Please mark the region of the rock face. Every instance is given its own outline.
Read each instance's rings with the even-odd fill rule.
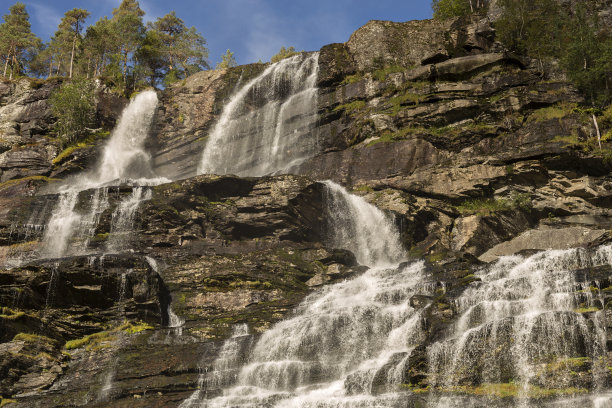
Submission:
[[[130,231],[119,237],[113,223],[119,208],[135,190],[129,184],[107,187],[108,204],[80,237],[72,237],[66,257],[46,260],[43,250],[44,229],[60,198],[53,191],[54,182],[93,164],[105,138],[60,155],[57,144],[49,140],[54,122],[47,99],[60,82],[31,83],[25,80],[0,85],[0,396],[25,407],[96,406],[177,407],[197,387],[198,373],[209,370],[235,324],[247,324],[251,334],[242,341],[251,342],[317,288],[364,271],[350,252],[330,247],[324,185],[316,180],[332,179],[394,216],[406,251],[425,260],[428,292],[410,297],[410,306],[425,313],[422,336],[410,355],[394,355],[393,362],[405,361],[404,385],[425,388],[435,375],[427,370],[427,346],[444,337],[460,316],[454,302],[466,291],[480,286],[473,272],[483,264],[505,255],[552,248],[590,247],[609,242],[612,225],[612,142],[594,148],[591,119],[573,108],[582,98],[568,82],[544,79],[525,58],[504,52],[487,20],[473,19],[396,23],[373,20],[355,32],[347,43],[324,46],[319,55],[318,135],[321,153],[290,169],[293,175],[246,178],[195,174],[203,147],[224,106],[236,90],[263,71],[266,64],[256,64],[219,71],[202,71],[160,92],[160,102],[148,146],[155,172],[174,181],[144,190],[150,193],[135,213]],[[610,268],[589,268],[572,272],[580,286],[572,289],[580,300],[595,292],[606,323],[608,346],[611,338]],[[110,130],[125,100],[101,90],[97,98],[98,123]],[[592,360],[562,386],[594,389]],[[391,364],[376,374],[372,393],[386,393]],[[94,190],[79,193],[75,209],[84,213],[93,206]],[[537,373],[542,388],[558,381],[557,366]],[[362,387],[357,374],[346,386],[355,393]],[[479,386],[479,378],[461,377],[461,386]],[[500,337],[501,349],[509,349],[513,339]],[[585,307],[585,322],[596,317]]]

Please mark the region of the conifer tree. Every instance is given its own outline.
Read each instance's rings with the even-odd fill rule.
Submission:
[[[235,54],[228,49],[227,49],[226,53],[220,57],[223,59],[216,65],[216,69],[225,69],[237,66],[238,65],[235,59],[234,55]]]
[[[39,46],[40,40],[31,31],[31,26],[29,20],[29,16],[23,3],[19,2],[9,8],[9,14],[3,16],[4,23],[0,24],[0,51],[4,60],[3,76],[6,76],[10,64],[10,79],[16,73],[20,72],[24,65],[24,53],[28,48]]]
[[[75,52],[77,45],[77,41],[80,41],[81,33],[85,21],[90,14],[87,10],[75,8],[66,12],[60,24],[60,29],[66,32],[70,32],[72,39],[72,45],[70,62],[69,73],[69,78],[72,78]]]

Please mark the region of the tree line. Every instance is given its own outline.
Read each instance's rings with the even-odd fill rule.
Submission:
[[[612,35],[611,28],[600,21],[595,0],[579,0],[571,7],[563,7],[559,0],[497,0],[497,4],[502,10],[500,18],[495,22],[496,38],[510,50],[534,58],[544,73],[546,62],[558,62],[574,85],[583,93],[589,104],[598,107],[609,105],[612,100]],[[490,4],[489,0],[432,0],[432,6],[435,19],[444,19],[477,13],[486,12]]]
[[[198,71],[209,68],[206,40],[194,27],[187,27],[174,11],[146,24],[143,20],[144,13],[137,0],[123,0],[119,6],[112,10],[112,18],[104,17],[87,27],[86,21],[90,14],[86,9],[73,8],[65,13],[55,33],[49,41],[44,43],[32,33],[28,13],[24,4],[19,2],[11,6],[0,25],[0,58],[3,76],[10,78],[23,75],[45,78],[56,76],[86,78],[100,77],[109,85],[125,93],[143,86],[167,85]]]

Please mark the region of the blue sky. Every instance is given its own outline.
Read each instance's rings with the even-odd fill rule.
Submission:
[[[318,50],[325,44],[347,41],[351,33],[371,19],[402,21],[431,18],[431,0],[238,0],[139,0],[147,21],[153,20],[173,10],[190,26],[195,26],[207,41],[210,52],[209,60],[214,67],[228,48],[233,51],[239,64],[268,60],[283,46],[294,46],[299,50]],[[25,3],[30,14],[33,31],[45,41],[54,33],[64,12],[75,7],[87,9],[92,14],[86,23],[91,24],[104,15],[110,16],[113,10],[122,0],[20,0]],[[0,0],[0,14],[6,14],[10,6],[18,0]]]

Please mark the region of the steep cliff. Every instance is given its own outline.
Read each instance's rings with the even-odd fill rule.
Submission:
[[[346,43],[326,45],[319,52],[317,124],[311,135],[320,152],[286,171],[290,174],[254,178],[196,175],[202,151],[228,100],[268,67],[265,63],[199,73],[158,93],[160,101],[147,147],[151,154],[153,172],[174,182],[139,188],[143,198],[128,230],[119,236],[112,221],[136,189],[128,183],[104,188],[105,202],[83,241],[75,238],[68,244],[80,250],[55,259],[44,253],[45,227],[62,196],[54,192],[55,181],[95,164],[104,138],[62,153],[50,137],[53,118],[48,105],[48,94],[60,84],[54,80],[41,84],[24,80],[0,85],[0,395],[20,406],[177,406],[198,387],[198,373],[209,371],[236,323],[249,325],[248,343],[282,319],[315,288],[364,272],[351,252],[332,248],[324,180],[334,180],[393,216],[403,245],[413,259],[425,258],[423,292],[403,300],[425,317],[412,353],[392,357],[405,360],[402,382],[405,390],[417,390],[403,404],[426,404],[422,392],[439,385],[438,372],[427,368],[429,347],[451,333],[462,313],[460,302],[465,291],[484,298],[474,271],[502,256],[554,248],[586,247],[583,258],[596,257],[595,246],[611,242],[612,140],[603,140],[601,149],[594,140],[592,119],[579,108],[580,94],[562,77],[547,78],[526,58],[505,52],[487,19],[469,18],[445,21],[370,22],[355,32]],[[582,305],[572,318],[591,328],[604,316],[605,363],[589,355],[572,356],[573,377],[554,356],[543,362],[536,381],[544,398],[610,388],[612,326],[610,266],[582,264],[571,268],[572,283],[559,290],[573,293]],[[468,368],[456,362],[454,387],[438,387],[439,392],[480,394],[481,379]],[[98,95],[99,126],[110,130],[125,102],[102,90]],[[79,192],[74,208],[85,213],[100,194],[99,189]],[[375,395],[386,392],[389,365],[379,371],[368,391]],[[512,332],[502,329],[498,345],[503,355],[513,346]],[[363,392],[357,373],[344,384],[354,394]],[[511,385],[515,375],[508,369],[498,382]],[[258,104],[258,95],[251,95],[253,110]],[[483,360],[468,361],[484,367]],[[219,386],[206,392],[220,393]]]

